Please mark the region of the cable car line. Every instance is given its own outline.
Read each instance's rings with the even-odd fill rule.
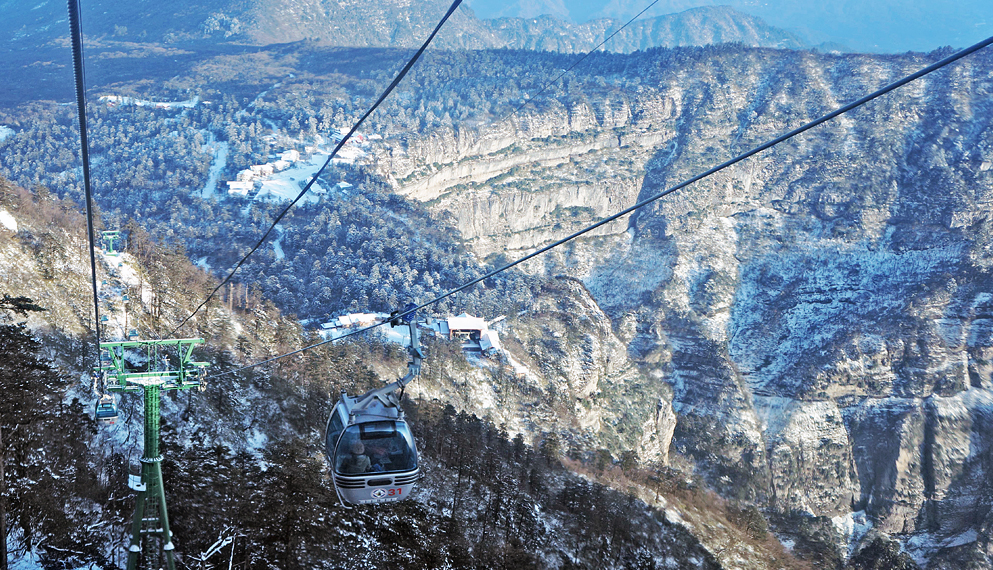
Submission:
[[[90,180],[83,68],[82,39],[78,0],[68,0],[77,105],[83,163],[84,185],[93,296],[98,364],[93,371],[94,384],[102,395],[94,405],[94,421],[103,424],[115,424],[119,414],[116,400],[110,392],[141,392],[144,400],[144,443],[139,481],[141,486],[131,487],[137,491],[127,563],[128,570],[137,568],[145,536],[157,536],[161,541],[161,551],[165,556],[167,570],[175,570],[174,547],[170,530],[161,467],[162,457],[159,451],[159,437],[161,392],[199,387],[200,374],[189,374],[190,367],[201,371],[208,363],[191,361],[192,345],[202,343],[204,339],[177,339],[158,343],[175,345],[181,356],[178,369],[156,367],[146,372],[132,372],[127,369],[123,348],[131,346],[144,346],[144,342],[119,342],[101,343],[98,289],[96,271],[95,238]],[[112,387],[106,382],[112,370],[116,383]]]
[[[171,337],[215,296],[217,292],[232,279],[234,275],[251,255],[264,244],[277,225],[289,211],[310,189],[338,152],[363,123],[391,93],[413,66],[427,48],[448,19],[461,4],[463,0],[455,0],[429,36],[413,56],[405,65],[392,82],[367,112],[359,119],[339,142],[328,157],[326,161],[296,197],[274,220],[271,225],[258,242],[235,266],[226,277],[189,316],[170,332]]]
[[[755,155],[848,112],[963,58],[993,44],[993,36],[951,55],[914,73],[887,85],[874,92],[747,151],[706,171],[639,202],[623,210],[525,256],[472,280],[429,301],[403,310],[391,319],[403,319],[422,309],[441,301],[482,281],[492,277],[626,215]],[[263,361],[218,374],[229,374],[256,367],[361,333],[366,332],[382,325],[388,321],[383,321],[349,333],[338,338],[325,340]]]
[[[570,72],[593,53],[604,45],[621,31],[660,1],[653,0],[650,4],[609,35],[590,51],[586,53],[556,77],[548,82],[536,93],[531,97],[538,97],[566,74]],[[381,322],[348,333],[337,338],[324,341],[244,367],[217,374],[219,376],[238,372],[247,369],[263,365],[286,357],[291,356],[312,348],[326,344],[335,340],[340,340],[369,331],[380,326],[385,323]],[[528,102],[527,100],[513,111],[495,123],[499,125],[518,113]],[[440,300],[439,298],[417,308],[422,308]],[[348,137],[353,133],[349,132]],[[220,286],[214,292],[218,290]]]
[[[352,128],[343,138],[332,152],[328,159],[301,192],[277,218],[255,246],[240,260],[229,274],[207,297],[203,302],[169,334],[173,335],[191,318],[226,284],[232,279],[234,275],[251,254],[255,252],[265,241],[278,223],[285,215],[307,192],[340,149],[356,130],[361,123],[366,119],[385,98],[399,82],[430,42],[448,18],[462,1],[457,0],[416,54],[376,103]],[[537,97],[544,93],[551,85],[557,82],[563,77],[655,5],[661,0],[653,0],[650,4],[609,35],[596,46],[586,53],[556,77],[548,82],[536,93],[530,97]],[[503,123],[523,109],[529,101],[525,101],[513,111],[496,124]]]
[[[100,322],[99,299],[96,269],[95,244],[95,233],[93,220],[92,193],[91,189],[85,99],[85,89],[80,12],[78,0],[68,0],[68,13],[70,22],[73,60],[75,90],[80,132],[85,204],[92,288],[94,307],[95,330],[97,346],[99,347],[100,336]]]
[[[99,299],[96,264],[96,244],[93,214],[93,200],[91,184],[86,113],[85,84],[80,11],[78,0],[68,0],[67,5],[70,26],[75,90],[80,137],[88,247],[91,273],[91,281],[94,309],[94,329],[97,359],[102,359],[100,342],[101,338]],[[94,421],[101,424],[114,424],[118,418],[119,413],[116,399],[107,390],[105,375],[94,373],[92,377],[94,391],[98,397],[94,405]]]

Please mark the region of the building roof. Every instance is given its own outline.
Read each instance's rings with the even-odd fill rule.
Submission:
[[[228,189],[228,193],[233,195],[235,194],[245,196],[252,190],[254,189],[254,183],[251,181],[227,181]]]
[[[501,350],[498,332],[492,330],[488,330],[483,332],[480,338],[480,347],[482,351],[495,350]]]
[[[448,326],[451,331],[483,331],[487,330],[486,322],[481,318],[469,316],[468,314],[464,313],[455,317],[448,317]]]

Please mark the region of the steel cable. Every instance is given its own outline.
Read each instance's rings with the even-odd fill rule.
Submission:
[[[93,218],[92,195],[91,188],[85,101],[85,88],[80,13],[78,0],[68,0],[68,12],[70,24],[74,72],[75,92],[77,104],[80,133],[84,189],[90,263],[95,323],[94,327],[97,345],[97,353],[99,354],[100,331],[99,298],[96,269],[95,244],[95,234]]]
[[[174,336],[176,332],[205,306],[223,286],[229,282],[249,257],[264,244],[276,226],[296,203],[307,193],[338,152],[363,123],[391,93],[413,66],[430,44],[445,23],[463,1],[455,0],[439,23],[414,55],[401,70],[393,81],[373,105],[352,127],[336,146],[325,162],[292,202],[278,215],[254,247],[239,261],[226,277],[189,316],[170,332],[170,336]]]
[[[865,104],[879,97],[948,65],[992,44],[993,37],[990,37],[886,86],[872,93],[771,140],[648,198],[555,242],[462,285],[429,301],[401,312],[392,318],[401,319],[464,290],[602,226],[616,220],[664,197],[725,169],[746,159]],[[293,355],[382,326],[386,322],[381,322],[352,332],[335,339],[330,339],[253,364],[222,373],[221,375],[230,374],[272,362]]]

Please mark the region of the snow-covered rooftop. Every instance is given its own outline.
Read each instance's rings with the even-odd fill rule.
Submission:
[[[454,331],[464,330],[474,331],[484,331],[488,329],[486,323],[482,318],[469,316],[468,314],[463,313],[455,317],[451,317],[447,318],[449,330]]]

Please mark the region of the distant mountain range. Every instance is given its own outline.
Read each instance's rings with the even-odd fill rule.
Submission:
[[[902,53],[908,50],[927,52],[946,45],[965,47],[993,34],[993,20],[990,16],[990,0],[960,0],[956,2],[935,2],[931,0],[833,0],[829,2],[786,0],[643,0],[466,0],[480,19],[504,17],[533,17],[539,14],[549,14],[565,20],[583,23],[600,17],[626,21],[647,8],[645,16],[650,17],[672,14],[704,5],[726,5],[763,19],[769,24],[798,33],[812,43],[829,50],[827,43],[841,44],[860,52]]]
[[[88,41],[132,42],[181,45],[190,43],[219,42],[261,45],[309,40],[324,45],[367,47],[412,47],[420,44],[447,9],[447,1],[436,0],[414,3],[409,0],[389,0],[373,3],[350,0],[288,0],[235,2],[231,0],[162,3],[143,0],[122,3],[109,0],[94,0],[83,5],[82,24]],[[757,47],[802,48],[808,44],[798,36],[726,6],[696,8],[679,13],[638,20],[622,30],[603,47],[608,51],[625,53],[659,46],[668,47],[736,42]],[[437,47],[453,49],[478,49],[501,48],[569,52],[587,52],[624,25],[623,21],[604,18],[577,24],[553,17],[478,19],[469,8],[460,8],[435,40]],[[0,0],[0,46],[16,49],[33,49],[43,45],[61,44],[69,34],[65,4],[54,0],[41,0],[30,9],[20,0]]]
[[[800,49],[807,46],[804,40],[792,33],[770,26],[760,19],[743,13],[726,6],[696,8],[675,14],[637,20],[618,32],[604,47],[607,51],[628,53],[653,47],[669,47],[716,44],[736,42],[755,47],[770,47]],[[623,26],[625,22],[605,18],[577,24],[546,16],[536,18],[505,18],[481,21],[491,29],[499,45],[493,46],[525,49],[570,52],[587,52]]]

